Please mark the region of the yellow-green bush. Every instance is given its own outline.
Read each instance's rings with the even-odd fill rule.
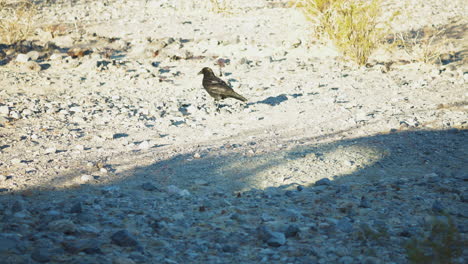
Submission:
[[[316,30],[319,35],[325,35],[331,39],[336,46],[343,54],[356,62],[360,65],[366,64],[371,54],[382,42],[385,36],[389,33],[389,28],[383,21],[379,21],[382,16],[382,12],[380,0],[372,0],[368,1],[360,0],[303,0],[296,3],[296,7],[301,8],[304,12],[307,18],[315,23],[317,28]]]
[[[212,11],[218,13],[231,13],[230,9],[232,8],[229,5],[227,0],[222,1],[216,0],[210,0],[212,7]]]
[[[0,43],[9,44],[13,44],[17,42],[25,39],[32,33],[34,29],[32,20],[35,12],[32,2],[27,0],[0,0]]]
[[[449,217],[448,222],[437,220],[433,220],[430,227],[430,233],[424,236],[424,235],[419,238],[415,238],[407,243],[406,247],[408,259],[411,263],[424,264],[448,264],[455,263],[455,259],[461,256],[463,249],[467,246],[467,242],[462,238],[457,228]]]

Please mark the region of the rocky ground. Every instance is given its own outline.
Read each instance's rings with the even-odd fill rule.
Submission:
[[[413,248],[422,249],[436,263],[446,263],[450,256],[423,243],[426,239],[449,249],[453,263],[465,263],[467,258],[468,174],[466,27],[466,8],[461,1],[384,1],[385,10],[400,10],[403,14],[393,23],[396,31],[414,35],[428,25],[444,30],[434,43],[449,43],[441,53],[442,62],[434,64],[422,63],[419,56],[406,50],[382,51],[372,57],[369,67],[358,67],[344,60],[333,47],[316,39],[310,30],[312,26],[299,11],[279,1],[232,1],[230,14],[211,12],[209,2],[201,5],[188,1],[79,1],[38,2],[38,28],[32,38],[15,46],[0,45],[0,255],[5,263],[408,263],[412,255],[423,263],[430,263]],[[218,111],[201,85],[201,75],[196,74],[204,67],[211,67],[238,92],[250,100],[246,104],[230,99],[225,100]]]

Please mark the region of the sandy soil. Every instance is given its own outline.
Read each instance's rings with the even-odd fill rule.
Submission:
[[[445,30],[435,42],[449,41],[449,61],[442,64],[428,64],[415,60],[416,55],[397,50],[393,52],[381,51],[371,58],[372,67],[359,67],[343,59],[333,47],[314,36],[311,25],[298,10],[287,7],[280,1],[234,1],[230,14],[211,12],[209,3],[197,4],[193,1],[54,1],[41,3],[37,17],[40,27],[31,39],[39,52],[39,72],[17,61],[18,51],[8,51],[0,66],[0,106],[7,106],[0,123],[0,187],[4,193],[21,193],[39,189],[57,190],[80,189],[82,185],[115,185],[131,189],[149,180],[161,186],[174,185],[192,192],[204,192],[205,183],[212,189],[228,192],[284,186],[310,186],[324,177],[339,182],[367,183],[387,179],[416,178],[433,173],[451,175],[468,169],[467,111],[468,77],[466,58],[467,11],[463,1],[383,1],[386,11],[402,10],[394,25],[395,31],[411,34],[430,26]],[[224,101],[218,113],[201,85],[202,76],[196,74],[204,67],[211,67],[238,92],[250,100],[245,105],[230,98]],[[49,40],[57,46],[52,52],[44,47]],[[388,62],[394,62],[389,70],[383,65]]]

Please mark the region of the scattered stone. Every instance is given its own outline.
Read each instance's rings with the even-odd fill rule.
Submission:
[[[24,109],[21,113],[21,115],[27,117],[32,115],[34,113],[29,109]]]
[[[300,232],[300,230],[299,226],[295,225],[289,225],[287,229],[286,230],[285,234],[286,238],[293,237],[297,236]]]
[[[330,180],[327,178],[323,178],[315,182],[315,186],[327,186],[332,184],[331,180]]]
[[[31,51],[26,54],[29,58],[31,60],[38,60],[38,59],[40,55],[38,51],[32,50],[34,51]]]
[[[9,107],[5,105],[1,106],[0,107],[0,116],[8,117],[9,115]]]
[[[33,61],[29,61],[25,63],[24,62],[22,69],[25,71],[32,71],[37,72],[41,71],[42,68],[37,62]]]
[[[80,178],[80,181],[84,183],[89,182],[95,179],[94,178],[92,175],[84,174],[86,175],[82,175]]]
[[[138,241],[126,230],[120,230],[112,235],[111,238],[112,242],[117,245],[123,247],[134,247],[139,245]]]
[[[70,213],[78,213],[76,214],[82,213],[82,203],[80,202],[78,202],[73,205],[72,206],[70,209]]]
[[[41,248],[33,251],[32,255],[31,253],[31,258],[35,261],[39,262],[40,263],[46,263],[51,261],[51,256],[50,252],[46,249]]]
[[[48,58],[52,61],[61,60],[63,56],[62,54],[58,53],[54,53]]]
[[[49,223],[48,225],[48,229],[52,231],[59,232],[66,234],[72,234],[76,232],[77,230],[76,226],[73,222],[73,221],[66,219],[59,219],[61,220],[56,220]]]
[[[142,150],[149,149],[151,146],[150,142],[146,140],[142,142],[138,145],[138,148]]]
[[[22,116],[18,113],[20,112],[15,111],[11,111],[10,113],[10,117],[14,119],[20,119],[21,117]]]
[[[194,181],[196,185],[200,185],[205,186],[209,185],[209,182],[206,181],[201,179],[197,179]]]
[[[351,222],[346,218],[341,218],[336,224],[336,228],[341,231],[345,233],[349,233],[353,231],[353,226]]]
[[[54,147],[50,147],[46,149],[45,150],[45,154],[52,154],[57,152],[57,149]]]
[[[75,107],[70,107],[69,111],[72,113],[82,113],[82,108],[77,106],[73,106]]]
[[[439,200],[437,200],[432,204],[432,208],[431,208],[433,212],[438,213],[443,213],[445,210],[445,208]]]
[[[187,190],[183,189],[183,190],[179,188],[178,187],[173,185],[169,185],[167,188],[167,192],[171,194],[176,194],[183,197],[186,196],[190,196],[190,192]]]
[[[361,199],[359,206],[359,207],[364,208],[370,208],[370,204],[368,200],[367,200],[365,196],[362,196]]]
[[[72,254],[76,254],[80,252],[84,252],[88,254],[98,254],[102,253],[101,249],[100,248],[102,243],[99,240],[95,239],[80,239],[76,240],[70,240],[62,242],[62,245],[64,249],[68,252]]]
[[[257,228],[258,235],[261,240],[269,245],[269,246],[274,247],[279,247],[285,244],[286,242],[286,238],[284,234],[283,233],[271,231],[268,227],[264,226],[260,226],[262,227]]]
[[[4,234],[0,233],[0,255],[16,254],[20,253],[20,249],[19,247],[20,245],[19,238],[16,236],[8,234]]]
[[[135,264],[135,262],[131,259],[123,257],[116,257],[112,260],[112,264]]]
[[[15,158],[10,161],[12,165],[17,165],[21,163],[22,162],[21,159]]]
[[[30,58],[29,57],[27,54],[18,54],[16,58],[16,61],[20,63],[24,63],[28,62]]]
[[[348,256],[344,256],[340,258],[339,261],[340,264],[351,264],[355,263],[354,259],[352,257]]]
[[[82,145],[76,145],[75,148],[76,150],[83,151],[84,150],[84,146]]]
[[[147,183],[143,183],[141,186],[142,189],[146,191],[157,191],[158,189],[155,185],[149,182],[145,182]]]

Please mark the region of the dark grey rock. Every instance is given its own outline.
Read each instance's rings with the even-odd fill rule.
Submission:
[[[13,204],[11,208],[12,213],[14,213],[22,211],[24,208],[24,206],[22,202],[18,200],[16,200]]]
[[[10,254],[15,254],[20,253],[17,247],[18,243],[19,243],[19,239],[13,236],[8,236],[1,234],[0,235],[0,253],[1,255]]]
[[[35,261],[42,263],[46,263],[51,261],[51,256],[50,252],[46,249],[44,249],[40,248],[33,251],[32,255],[31,253],[31,258]]]
[[[279,232],[275,232],[271,230],[268,227],[264,226],[260,226],[262,227],[257,228],[258,236],[262,241],[273,247],[279,247],[285,244],[286,242],[286,238],[284,234]]]
[[[370,204],[368,200],[365,196],[362,196],[361,199],[359,206],[359,207],[364,208],[370,208]]]
[[[239,250],[239,246],[234,244],[227,244],[222,246],[222,251],[225,252],[230,253],[234,253],[238,251]]]
[[[445,208],[439,200],[435,200],[437,201],[433,201],[435,202],[433,203],[431,208],[433,212],[438,213],[443,213],[445,210]]]
[[[289,225],[286,230],[284,234],[285,234],[286,238],[293,237],[297,236],[299,234],[300,230],[299,226],[295,225]]]
[[[341,218],[336,225],[336,228],[341,231],[345,233],[349,233],[353,231],[353,224],[346,218]]]
[[[134,247],[139,245],[138,241],[126,230],[121,230],[119,231],[118,231],[111,236],[111,239],[113,243],[119,246],[126,247]]]
[[[149,182],[145,182],[147,183],[143,183],[141,186],[142,189],[146,191],[157,191],[158,189],[155,185]]]
[[[76,214],[82,213],[82,203],[80,202],[76,202],[70,209],[70,213],[78,213]]]
[[[330,180],[327,178],[323,178],[315,182],[315,186],[327,185],[325,186],[327,186],[332,184],[331,180]]]
[[[80,252],[84,252],[88,254],[98,254],[102,253],[101,249],[100,249],[102,242],[97,239],[81,239],[79,240],[73,240],[65,241],[61,243],[64,249],[68,252],[72,254],[75,254]]]
[[[56,220],[52,222],[51,221],[48,225],[49,230],[66,234],[71,234],[76,232],[76,226],[73,222],[73,221],[66,219],[59,219],[61,220]]]

